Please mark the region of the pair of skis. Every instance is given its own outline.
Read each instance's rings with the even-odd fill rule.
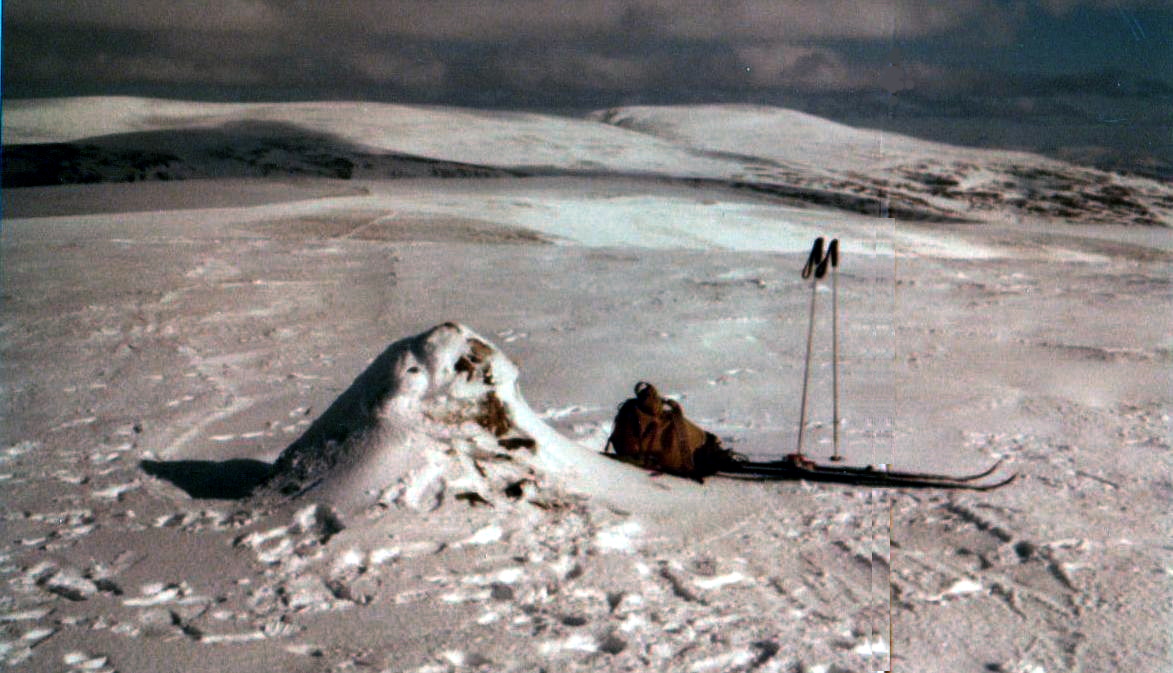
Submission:
[[[777,461],[759,462],[735,460],[719,472],[724,475],[773,480],[799,480],[840,483],[862,486],[908,488],[962,489],[984,491],[998,488],[1013,482],[1017,474],[993,482],[983,481],[997,470],[1002,461],[981,472],[967,475],[947,475],[928,473],[892,471],[886,465],[858,467],[821,464],[803,455],[803,445],[818,284],[830,271],[832,291],[832,344],[833,454],[830,459],[836,463],[844,460],[839,450],[838,360],[839,356],[837,295],[838,239],[832,239],[824,252],[824,237],[817,237],[802,271],[802,278],[811,280],[811,297],[797,444],[796,451]]]
[[[799,454],[789,454],[781,460],[768,462],[735,461],[719,473],[726,476],[755,478],[763,480],[799,480],[836,483],[873,487],[957,489],[988,491],[1007,485],[1016,479],[1017,474],[992,482],[980,481],[993,474],[1001,464],[1001,460],[982,472],[958,476],[929,473],[890,471],[884,466],[851,467],[820,464]]]

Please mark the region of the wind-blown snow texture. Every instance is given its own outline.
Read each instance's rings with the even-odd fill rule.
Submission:
[[[972,671],[1166,671],[1170,662],[1170,475],[1171,186],[1016,153],[961,149],[845,127],[787,110],[730,106],[614,109],[581,118],[367,104],[215,105],[115,98],[5,102],[0,425],[0,665],[15,671],[295,670]],[[730,448],[761,459],[793,449],[810,287],[797,274],[814,235],[841,238],[842,446],[851,462],[964,473],[1002,457],[1021,478],[995,493],[880,492],[843,487],[658,476],[598,456],[615,410],[637,380],[652,380]],[[808,447],[818,459],[830,454],[829,295],[820,290]]]

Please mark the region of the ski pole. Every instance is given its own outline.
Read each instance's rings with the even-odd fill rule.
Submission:
[[[802,388],[796,454],[802,457],[809,381],[810,365],[812,353],[813,334],[815,322],[817,287],[818,280],[821,276],[820,271],[825,272],[824,257],[823,251],[824,241],[823,237],[819,237],[815,240],[801,275],[803,279],[811,278],[811,295]]]
[[[832,284],[832,367],[833,399],[833,454],[830,459],[835,462],[843,461],[843,457],[839,454],[839,427],[840,423],[839,404],[838,366],[839,362],[837,291],[838,243],[838,239],[832,239],[828,247],[828,255],[830,259]]]
[[[809,316],[798,434],[796,454],[802,456],[811,360],[812,354],[817,298],[817,284],[826,274],[829,265],[832,270],[832,362],[833,406],[833,455],[831,460],[837,462],[843,459],[839,452],[838,362],[837,280],[838,252],[838,239],[832,239],[824,256],[824,237],[818,237],[814,242],[808,259],[802,271],[802,278],[811,278],[811,300]]]

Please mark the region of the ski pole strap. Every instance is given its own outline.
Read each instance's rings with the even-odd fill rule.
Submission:
[[[802,270],[802,278],[807,279],[813,275],[816,280],[824,278],[826,274],[828,266],[838,267],[838,239],[832,239],[827,248],[826,254],[824,254],[824,238],[820,236],[815,239],[807,261]]]

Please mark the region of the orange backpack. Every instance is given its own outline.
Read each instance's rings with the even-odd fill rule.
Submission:
[[[663,399],[652,384],[640,381],[634,388],[635,397],[625,401],[619,408],[607,446],[618,458],[647,468],[698,480],[722,470],[738,458],[736,454],[721,447],[720,440],[713,434],[704,430],[685,417],[680,405],[676,401]]]

